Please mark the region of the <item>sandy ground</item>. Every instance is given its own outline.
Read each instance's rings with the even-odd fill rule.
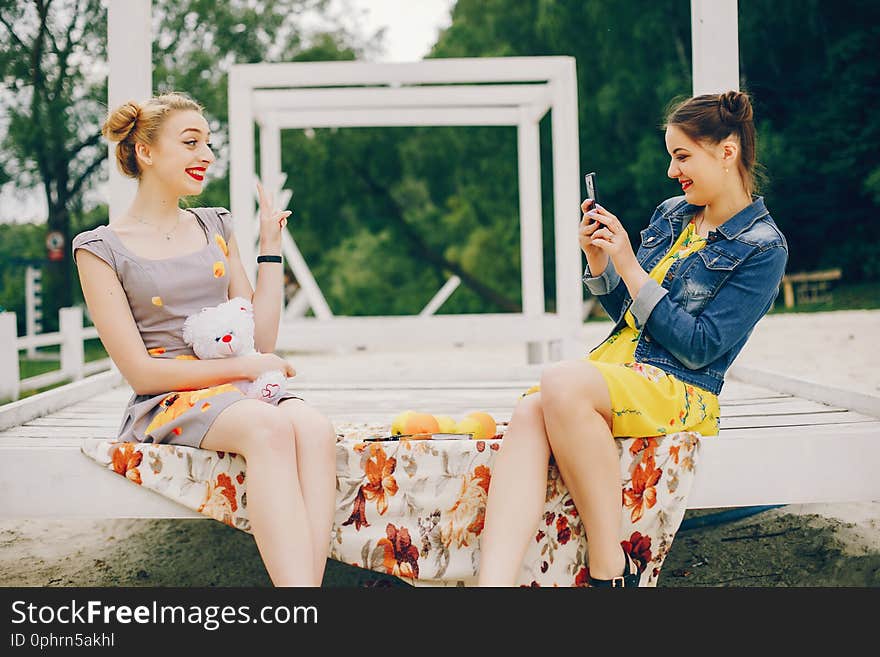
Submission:
[[[259,586],[270,585],[252,537],[216,522],[197,520],[1,520],[0,525],[0,586]],[[863,503],[784,506],[733,522],[679,531],[660,577],[659,586],[880,586],[880,501]],[[880,331],[880,311],[843,311],[834,313],[788,314],[765,317],[758,325],[737,363],[880,397],[880,352],[875,343]],[[473,358],[471,347],[415,351],[350,351],[343,355],[348,366],[334,369],[339,354],[293,354],[301,381],[371,379],[377,371],[392,372],[398,380],[442,379],[450,361]],[[491,380],[493,373],[503,371],[506,378],[530,379],[538,369],[526,364],[523,346],[480,348],[480,361]],[[330,561],[324,583],[328,586],[398,585],[397,581]],[[611,326],[606,322],[591,322],[584,327],[584,343],[591,347],[603,339]],[[687,519],[718,510],[688,511]]]
[[[875,310],[769,315],[761,320],[735,363],[756,368],[780,373],[874,396],[880,396],[880,350],[877,345],[877,339],[880,334],[880,311]]]

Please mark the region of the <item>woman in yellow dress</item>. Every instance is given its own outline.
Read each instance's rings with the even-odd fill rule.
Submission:
[[[650,437],[685,431],[716,436],[719,422],[718,398],[727,368],[742,348],[756,323],[772,307],[788,259],[787,243],[754,190],[755,136],[751,102],[746,93],[731,92],[693,97],[678,104],[667,115],[665,141],[671,159],[666,175],[680,182],[684,195],[664,201],[654,212],[636,254],[617,216],[587,198],[583,203],[579,240],[588,262],[584,282],[616,323],[610,335],[583,360],[557,363],[546,369],[537,385],[518,402],[493,469],[481,542],[480,585],[513,586],[543,508],[551,452],[586,530],[590,585],[599,587],[638,586],[641,572],[621,547],[622,496],[619,457],[613,438]]]

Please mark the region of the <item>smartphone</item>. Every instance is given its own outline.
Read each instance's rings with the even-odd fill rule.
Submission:
[[[592,199],[594,203],[587,209],[589,210],[593,208],[593,207],[598,201],[596,193],[596,172],[591,172],[585,175],[586,193],[586,197]]]

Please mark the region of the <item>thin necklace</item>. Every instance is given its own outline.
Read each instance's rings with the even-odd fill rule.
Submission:
[[[700,233],[700,229],[702,228],[704,217],[704,212],[700,212],[699,219],[699,223],[695,225],[695,229],[696,237],[701,239],[705,239]]]
[[[150,226],[155,229],[164,236],[167,241],[170,241],[174,232],[176,231],[180,224],[180,214],[178,211],[177,217],[177,221],[174,227],[171,231],[165,232],[160,229],[154,224],[145,220],[141,217],[136,215],[132,215],[136,220],[143,224]]]

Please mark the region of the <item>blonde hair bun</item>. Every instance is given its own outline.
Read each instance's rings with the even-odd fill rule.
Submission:
[[[140,107],[135,101],[129,101],[114,110],[110,113],[102,127],[102,135],[112,142],[120,142],[127,138],[134,128],[140,112]]]
[[[169,114],[174,111],[192,111],[203,112],[203,107],[185,94],[177,92],[169,92],[152,98],[141,104],[134,101],[129,101],[111,111],[102,127],[102,135],[111,142],[116,142],[116,154],[117,164],[123,175],[132,178],[140,178],[141,171],[135,150],[135,143],[154,144],[161,126]]]

